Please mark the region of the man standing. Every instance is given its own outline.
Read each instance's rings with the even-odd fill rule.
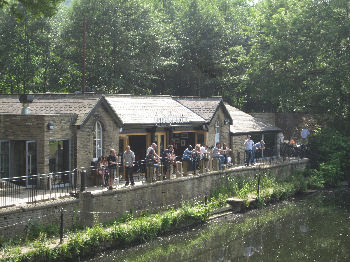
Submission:
[[[244,143],[246,156],[246,160],[245,165],[248,166],[251,161],[252,157],[252,152],[254,144],[254,143],[250,138],[252,137],[249,135],[248,134],[247,138]]]
[[[117,158],[116,151],[113,149],[111,149],[110,152],[110,154],[107,159],[108,160],[109,176],[109,190],[111,190],[114,188],[112,187],[114,179],[116,175],[116,169],[118,161],[118,156]]]
[[[254,145],[253,146],[252,154],[251,163],[253,166],[255,163],[255,158],[257,151],[261,152],[263,152],[261,151],[265,149],[265,144],[263,140],[261,140],[261,141],[257,143]],[[261,157],[263,157],[263,153],[261,153]]]
[[[213,158],[218,158],[219,160],[219,170],[223,169],[222,168],[223,163],[224,164],[225,159],[224,155],[220,154],[222,153],[221,144],[220,142],[217,142],[216,145],[213,150]]]
[[[129,179],[131,183],[131,186],[134,186],[133,172],[133,168],[135,159],[135,155],[133,151],[131,151],[129,144],[126,148],[126,150],[123,154],[123,166],[125,171],[126,177],[126,181],[125,186],[128,186],[129,184]]]
[[[310,135],[310,131],[306,128],[303,128],[301,131],[302,144],[305,144],[306,142],[307,137]]]

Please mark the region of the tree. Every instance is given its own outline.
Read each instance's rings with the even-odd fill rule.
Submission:
[[[158,36],[153,29],[157,21],[152,16],[149,9],[145,7],[141,1],[135,0],[129,1],[113,0],[109,1],[97,0],[78,0],[73,2],[67,12],[68,19],[63,22],[59,30],[59,36],[60,40],[57,44],[58,56],[67,66],[64,72],[56,72],[65,77],[60,82],[69,92],[80,90],[82,78],[82,53],[84,26],[84,20],[86,24],[86,82],[89,89],[97,92],[116,93],[146,93],[150,92],[154,68],[158,63],[160,49]]]
[[[7,93],[37,92],[42,91],[43,71],[48,55],[50,43],[49,36],[50,27],[48,21],[42,18],[36,19],[28,17],[22,21],[16,20],[13,15],[5,10],[0,10],[0,33],[2,36],[0,39],[0,84],[1,92]]]
[[[15,17],[21,20],[25,19],[26,14],[30,15],[34,17],[48,17],[52,16],[56,13],[58,4],[64,0],[0,0],[0,9],[8,8]]]
[[[260,110],[268,104],[271,110],[287,111],[298,111],[320,113],[329,113],[335,115],[344,115],[349,114],[349,61],[350,50],[349,33],[350,28],[349,19],[349,5],[346,1],[280,0],[266,0],[259,3],[255,10],[253,24],[250,28],[251,46],[247,61],[249,65],[246,75],[246,80],[243,84],[248,97],[247,108],[255,110]]]

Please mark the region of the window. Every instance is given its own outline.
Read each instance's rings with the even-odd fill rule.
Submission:
[[[98,120],[95,125],[93,141],[94,150],[94,158],[97,158],[102,156],[102,126],[100,122]]]
[[[9,177],[9,141],[0,141],[0,178],[4,178]]]
[[[220,122],[218,121],[216,121],[215,126],[215,146],[216,144],[216,143],[220,142]]]

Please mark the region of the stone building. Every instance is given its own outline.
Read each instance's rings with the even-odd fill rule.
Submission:
[[[263,121],[227,104],[225,105],[232,119],[232,125],[230,125],[230,134],[231,146],[233,154],[233,159],[235,163],[243,163],[245,158],[244,142],[248,136],[246,135],[251,135],[251,139],[256,143],[260,141],[260,140],[264,140],[265,144],[265,149],[258,153],[257,158],[266,157],[279,157],[279,147],[280,145],[279,140],[281,129]]]
[[[35,96],[27,95],[28,101],[22,105],[18,95],[0,95],[0,178],[10,177],[27,176],[35,174],[46,174],[50,172],[61,172],[84,166],[89,166],[93,158],[107,154],[110,148],[118,148],[119,131],[122,123],[104,97],[100,95],[80,94],[35,94]]]
[[[166,146],[170,144],[174,145],[176,154],[180,156],[188,145],[203,144],[214,146],[216,142],[226,143],[236,154],[243,151],[243,141],[248,133],[252,135],[255,140],[265,139],[271,147],[264,153],[268,156],[277,155],[278,150],[275,142],[279,129],[263,123],[244,113],[234,108],[224,104],[221,97],[204,98],[194,97],[148,96],[85,94],[37,94],[33,95],[0,95],[0,178],[46,174],[52,172],[61,172],[78,168],[89,166],[92,160],[104,155],[108,155],[110,148],[115,148],[120,155],[125,149],[126,145],[130,145],[136,156],[136,160],[144,159],[147,147],[154,141],[158,144],[158,154],[162,153]],[[244,153],[240,153],[240,157],[244,157]]]
[[[229,134],[230,130],[230,126],[232,123],[232,119],[221,97],[202,98],[196,97],[177,97],[176,100],[187,108],[194,112],[200,116],[205,120],[204,127],[203,129],[206,130],[204,139],[202,144],[205,144],[209,146],[215,146],[216,142],[227,143],[225,144],[230,145],[230,138]]]
[[[144,159],[147,148],[155,141],[157,145],[158,155],[160,155],[168,144],[173,144],[177,155],[181,155],[188,145],[193,145],[198,142],[201,143],[206,132],[202,127],[205,122],[203,118],[179,103],[170,96],[142,96],[120,95],[106,95],[106,99],[113,109],[116,114],[120,117],[123,123],[123,127],[120,136],[119,144],[120,154],[125,150],[126,145],[130,145],[135,154],[137,160]]]

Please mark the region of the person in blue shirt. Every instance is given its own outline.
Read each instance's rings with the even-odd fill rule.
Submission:
[[[223,163],[224,165],[225,159],[224,155],[222,155],[221,143],[219,142],[217,142],[216,145],[213,150],[213,158],[218,158],[219,160],[219,170],[223,169],[222,168]]]
[[[193,149],[191,145],[189,145],[185,150],[183,154],[182,160],[185,161],[189,162],[189,168],[192,168],[192,151]]]

